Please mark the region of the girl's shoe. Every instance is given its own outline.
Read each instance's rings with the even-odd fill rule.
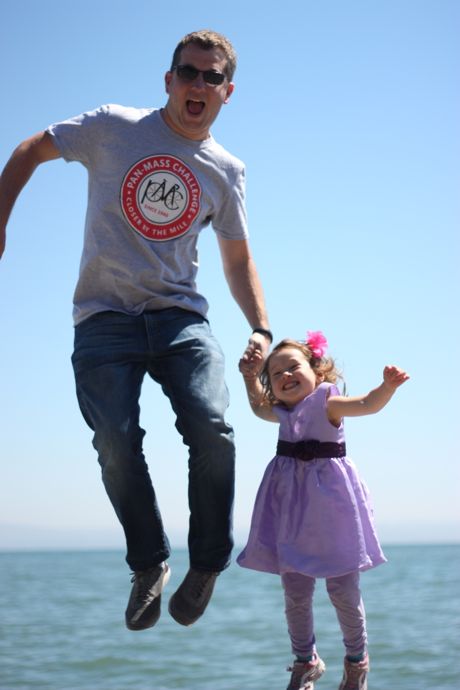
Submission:
[[[366,654],[362,661],[356,662],[351,662],[345,656],[344,663],[344,672],[342,681],[339,687],[339,690],[367,690],[368,686],[367,681],[367,676],[369,669],[369,656]]]
[[[325,665],[318,655],[315,655],[312,661],[307,662],[295,661],[292,667],[288,667],[287,670],[292,672],[290,682],[286,690],[314,690],[314,681],[318,680],[321,677],[325,670]]]

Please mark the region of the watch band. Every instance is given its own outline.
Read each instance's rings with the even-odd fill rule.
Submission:
[[[255,328],[254,330],[253,328],[253,333],[258,333],[266,337],[272,344],[273,340],[273,336],[272,332],[268,329],[260,328]]]

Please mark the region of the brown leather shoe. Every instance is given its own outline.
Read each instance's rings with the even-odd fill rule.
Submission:
[[[143,571],[138,571],[133,574],[132,580],[133,584],[125,615],[126,626],[133,631],[145,629],[154,626],[160,617],[161,599],[162,590],[169,580],[171,571],[167,563],[165,562]]]
[[[181,625],[187,626],[192,624],[202,616],[211,598],[216,580],[220,572],[198,570],[190,568],[182,583],[170,599],[168,608],[171,616]]]

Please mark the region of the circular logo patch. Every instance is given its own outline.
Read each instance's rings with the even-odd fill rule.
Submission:
[[[167,155],[155,155],[140,160],[129,170],[123,181],[121,191],[121,204],[124,216],[131,227],[148,240],[163,241],[177,238],[186,233],[197,216],[200,205],[201,188],[194,174],[180,159]]]

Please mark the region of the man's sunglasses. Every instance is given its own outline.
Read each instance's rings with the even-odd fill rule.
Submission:
[[[176,70],[178,77],[185,82],[192,82],[197,78],[199,74],[203,74],[203,79],[207,84],[214,85],[220,85],[224,82],[226,75],[220,72],[212,70],[200,70],[191,65],[185,64],[183,65],[177,65],[171,68],[171,71]]]

